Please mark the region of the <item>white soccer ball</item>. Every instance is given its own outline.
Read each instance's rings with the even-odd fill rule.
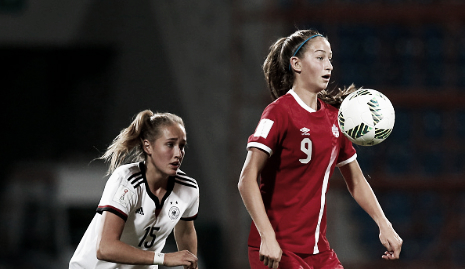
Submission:
[[[385,140],[391,133],[394,126],[395,118],[395,111],[389,99],[381,93],[372,89],[360,89],[346,96],[340,107],[338,117],[338,123],[342,132],[349,140],[358,145],[365,146],[370,146],[378,144]]]

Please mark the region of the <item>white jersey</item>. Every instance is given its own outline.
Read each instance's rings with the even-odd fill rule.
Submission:
[[[169,178],[166,193],[161,201],[150,191],[145,176],[145,166],[142,162],[124,165],[117,168],[108,180],[104,190],[95,215],[79,244],[69,264],[69,269],[95,269],[143,269],[156,269],[158,265],[125,265],[101,261],[96,258],[97,236],[97,230],[100,225],[103,211],[108,211],[113,213],[125,220],[125,225],[120,240],[132,246],[140,249],[161,252],[168,236],[173,230],[179,220],[191,221],[197,217],[199,202],[199,189],[196,181],[178,169],[177,176]]]

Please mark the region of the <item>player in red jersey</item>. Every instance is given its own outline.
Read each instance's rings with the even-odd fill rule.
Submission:
[[[332,53],[330,44],[324,36],[313,30],[299,30],[288,37],[280,38],[271,48],[263,67],[266,79],[274,100],[264,111],[254,134],[249,137],[247,146],[248,152],[240,178],[238,187],[244,203],[253,220],[249,237],[249,262],[252,269],[263,268],[298,268],[311,269],[323,268],[331,269],[343,267],[326,239],[326,194],[329,180],[336,166],[340,169],[350,192],[359,205],[374,219],[380,230],[380,240],[387,250],[382,257],[387,260],[398,259],[401,249],[402,241],[384,214],[370,186],[366,180],[356,160],[356,152],[351,143],[339,130],[337,122],[338,107],[345,96],[354,90],[353,86],[333,94],[326,91],[333,68],[331,63]],[[260,177],[259,187],[256,183]]]

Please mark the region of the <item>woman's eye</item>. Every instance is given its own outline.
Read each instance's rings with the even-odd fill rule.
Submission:
[[[183,150],[185,150],[187,148],[187,144],[182,144],[181,146],[180,144],[180,149]]]

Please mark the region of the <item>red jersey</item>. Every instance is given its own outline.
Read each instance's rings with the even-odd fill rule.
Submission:
[[[337,122],[338,109],[318,99],[321,108],[316,112],[305,104],[294,91],[290,90],[287,94],[279,98],[265,108],[254,134],[249,137],[247,148],[255,147],[267,152],[270,156],[260,176],[260,190],[267,214],[276,234],[276,238],[282,249],[298,253],[314,254],[330,249],[326,236],[326,196],[329,180],[336,166],[341,166],[351,162],[356,159],[356,152],[351,142],[340,132]],[[252,223],[248,242],[249,246],[260,247],[261,240],[254,223]]]

